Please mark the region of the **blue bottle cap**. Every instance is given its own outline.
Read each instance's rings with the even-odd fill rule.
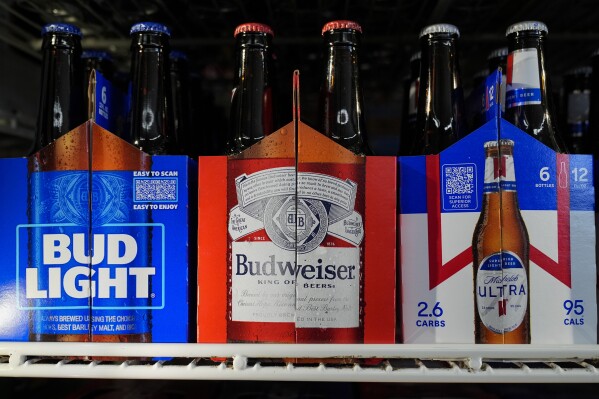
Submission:
[[[49,33],[61,33],[70,34],[82,37],[81,30],[76,26],[70,24],[62,23],[52,23],[46,25],[42,27],[41,34],[43,36]]]
[[[141,22],[133,25],[130,30],[130,35],[136,33],[150,32],[159,33],[165,34],[170,37],[171,35],[170,29],[166,25],[158,23],[152,22]]]
[[[96,58],[101,60],[105,60],[112,61],[112,57],[111,54],[105,51],[93,50],[84,50],[82,53],[81,57],[84,59],[91,58]]]
[[[188,57],[186,53],[182,51],[178,50],[172,50],[169,55],[170,59],[179,60],[188,60]]]

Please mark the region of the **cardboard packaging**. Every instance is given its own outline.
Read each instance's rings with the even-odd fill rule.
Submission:
[[[0,159],[0,184],[11,193],[0,198],[2,248],[0,258],[0,340],[23,341],[174,342],[188,342],[190,329],[188,280],[190,268],[189,239],[193,231],[190,227],[190,200],[194,194],[195,167],[191,160],[183,156],[149,156],[90,120],[28,158]],[[107,117],[111,98],[99,86],[95,96],[98,105],[101,101]]]
[[[392,157],[364,157],[355,155],[303,123],[299,119],[299,104],[294,104],[295,120],[235,157],[199,157],[198,234],[198,342],[369,343],[393,343],[395,331],[395,259],[396,159]],[[296,72],[294,79],[294,99],[299,98],[299,76]]]
[[[596,281],[593,169],[592,156],[558,154],[501,118],[496,97],[502,79],[496,71],[486,80],[486,99],[487,123],[438,155],[400,157],[400,211],[402,314],[404,343],[481,343],[480,332],[483,324],[500,335],[505,343],[511,343],[510,333],[521,327],[532,344],[597,344]],[[480,233],[488,223],[497,223],[497,253],[484,257],[476,252],[490,243]],[[484,193],[502,192],[503,207],[488,207],[485,214]],[[511,150],[494,158],[485,156],[485,149],[497,148],[498,142]],[[520,252],[512,250],[516,236],[523,237]],[[512,216],[520,213],[522,222],[511,222]],[[517,199],[511,202],[506,199],[517,192]],[[518,224],[519,234],[510,223]]]

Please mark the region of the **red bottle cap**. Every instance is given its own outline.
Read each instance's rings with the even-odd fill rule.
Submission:
[[[272,29],[267,25],[259,23],[245,23],[238,26],[237,27],[234,32],[234,37],[241,33],[250,32],[259,32],[269,34],[274,37],[274,33]]]
[[[362,33],[362,29],[360,25],[356,22],[347,20],[338,20],[336,21],[332,21],[327,23],[323,26],[321,34],[324,35],[324,33],[331,30],[340,29],[352,29]]]

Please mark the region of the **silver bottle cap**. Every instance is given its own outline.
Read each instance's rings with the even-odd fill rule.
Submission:
[[[460,38],[460,33],[458,28],[454,25],[450,24],[446,24],[435,24],[424,27],[421,31],[419,37],[422,37],[429,34],[440,33],[445,33],[456,34]]]
[[[511,25],[507,28],[506,32],[506,36],[516,32],[525,31],[532,31],[537,30],[542,31],[548,34],[548,30],[547,25],[542,22],[538,21],[523,21]]]

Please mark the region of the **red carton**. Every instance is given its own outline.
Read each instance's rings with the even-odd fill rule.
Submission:
[[[237,156],[199,157],[198,303],[198,342],[367,343],[393,343],[395,339],[396,209],[396,159],[392,157],[369,157],[357,156],[300,121],[299,104],[295,104],[293,121]],[[294,98],[299,98],[299,78],[295,73]]]

